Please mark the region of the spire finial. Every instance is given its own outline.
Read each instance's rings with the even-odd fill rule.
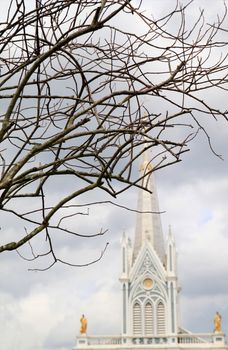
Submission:
[[[143,155],[143,159],[141,164],[140,167],[140,172],[145,172],[152,171],[153,169],[152,163],[150,159],[149,161],[149,157],[148,154],[149,154],[148,150],[144,149]]]

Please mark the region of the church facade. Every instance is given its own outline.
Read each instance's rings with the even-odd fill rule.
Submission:
[[[138,205],[134,244],[132,245],[130,239],[123,235],[121,246],[122,254],[122,272],[120,278],[122,286],[122,331],[120,336],[104,336],[100,337],[84,334],[77,336],[75,350],[85,349],[98,350],[103,349],[108,350],[114,349],[118,350],[133,349],[171,349],[175,350],[182,349],[201,349],[228,350],[224,335],[221,330],[221,326],[213,333],[192,333],[182,328],[178,317],[179,313],[179,294],[180,288],[178,283],[175,241],[170,227],[166,244],[164,242],[154,176],[150,163],[145,159],[140,169],[143,185],[148,191],[140,189],[138,197]]]

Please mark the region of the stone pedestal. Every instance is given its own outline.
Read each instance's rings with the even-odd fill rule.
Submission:
[[[224,333],[217,333],[215,332],[213,336],[213,343],[216,344],[220,345],[225,344],[225,337]]]
[[[87,347],[88,345],[88,340],[86,334],[83,334],[79,336],[76,339],[76,346],[75,348]]]

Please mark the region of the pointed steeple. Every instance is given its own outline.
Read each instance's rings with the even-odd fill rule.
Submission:
[[[149,173],[153,168],[148,156],[148,151],[143,152],[143,161],[140,170],[141,176],[147,174],[142,180],[142,185],[150,191],[140,189],[138,196],[138,210],[136,226],[134,247],[133,254],[133,260],[134,262],[142,246],[146,240],[150,242],[156,252],[164,265],[165,261],[165,252],[161,221],[159,210],[158,196],[157,195],[155,182],[154,173]]]

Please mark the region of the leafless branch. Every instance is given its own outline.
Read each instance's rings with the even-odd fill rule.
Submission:
[[[143,1],[136,3],[129,0],[42,0],[36,0],[33,6],[24,0],[11,0],[4,20],[0,24],[0,65],[1,69],[0,94],[1,105],[0,152],[0,210],[13,220],[17,220],[18,228],[13,240],[7,239],[0,247],[0,252],[17,250],[20,255],[24,256],[19,249],[28,243],[32,259],[50,256],[52,261],[48,268],[57,262],[81,267],[58,257],[53,245],[53,237],[58,232],[83,237],[92,237],[103,235],[107,230],[95,229],[85,234],[73,229],[70,223],[79,216],[88,216],[89,212],[79,212],[81,197],[97,190],[112,197],[112,201],[100,198],[90,203],[112,203],[122,208],[115,200],[119,194],[133,186],[142,187],[141,180],[146,175],[138,176],[135,166],[145,150],[153,149],[153,172],[181,161],[183,154],[189,150],[190,142],[203,130],[210,148],[214,154],[220,157],[213,148],[210,136],[201,118],[228,119],[228,111],[210,98],[211,93],[221,96],[228,90],[228,50],[224,35],[227,31],[227,9],[224,3],[224,14],[208,25],[202,10],[193,24],[186,21],[189,7],[194,6],[194,0],[181,7],[177,2],[171,10],[160,18],[152,18],[143,8]],[[34,238],[44,236],[48,249],[43,253],[35,253],[32,244]],[[100,257],[84,265],[90,264],[100,259],[105,252],[106,246]]]

